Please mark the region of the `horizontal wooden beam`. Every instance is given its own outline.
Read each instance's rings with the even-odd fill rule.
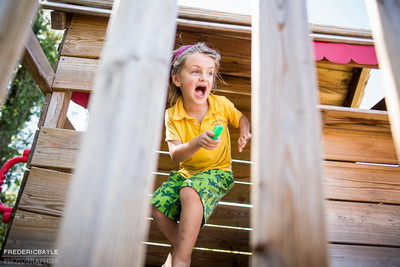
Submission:
[[[55,73],[48,60],[35,35],[33,31],[30,29],[28,36],[25,46],[26,50],[23,59],[24,64],[34,80],[44,95],[45,94],[53,91],[51,87],[55,76]]]

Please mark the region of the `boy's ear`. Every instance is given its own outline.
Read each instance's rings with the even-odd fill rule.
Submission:
[[[175,74],[173,75],[172,76],[172,80],[175,85],[175,86],[180,87],[181,85],[181,83],[177,75]]]

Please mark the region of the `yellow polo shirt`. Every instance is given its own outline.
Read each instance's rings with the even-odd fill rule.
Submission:
[[[183,106],[183,102],[182,98],[178,99],[177,103],[166,111],[165,117],[166,133],[166,141],[171,141],[175,140],[187,143],[205,131],[212,130],[215,125],[221,125],[225,127],[220,137],[220,146],[214,150],[209,150],[202,148],[198,151],[189,159],[180,163],[180,167],[179,172],[188,179],[197,173],[213,169],[220,169],[226,171],[232,171],[231,164],[231,141],[228,126],[230,124],[236,128],[239,128],[239,122],[242,117],[242,113],[236,109],[232,102],[225,97],[210,94],[208,98],[209,109],[201,123],[192,117],[188,116]]]

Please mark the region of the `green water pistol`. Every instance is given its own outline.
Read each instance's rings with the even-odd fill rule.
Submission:
[[[214,126],[214,127],[212,131],[214,132],[214,135],[215,133],[214,137],[212,137],[213,140],[217,140],[222,132],[223,132],[224,128],[222,125],[218,125]]]

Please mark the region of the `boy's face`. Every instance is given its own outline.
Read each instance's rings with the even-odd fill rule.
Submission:
[[[198,52],[192,54],[187,57],[184,64],[182,68],[178,74],[172,76],[172,80],[176,86],[181,88],[182,93],[184,101],[189,104],[202,104],[206,103],[208,97],[211,91],[214,80],[215,70],[215,60],[210,57]]]

